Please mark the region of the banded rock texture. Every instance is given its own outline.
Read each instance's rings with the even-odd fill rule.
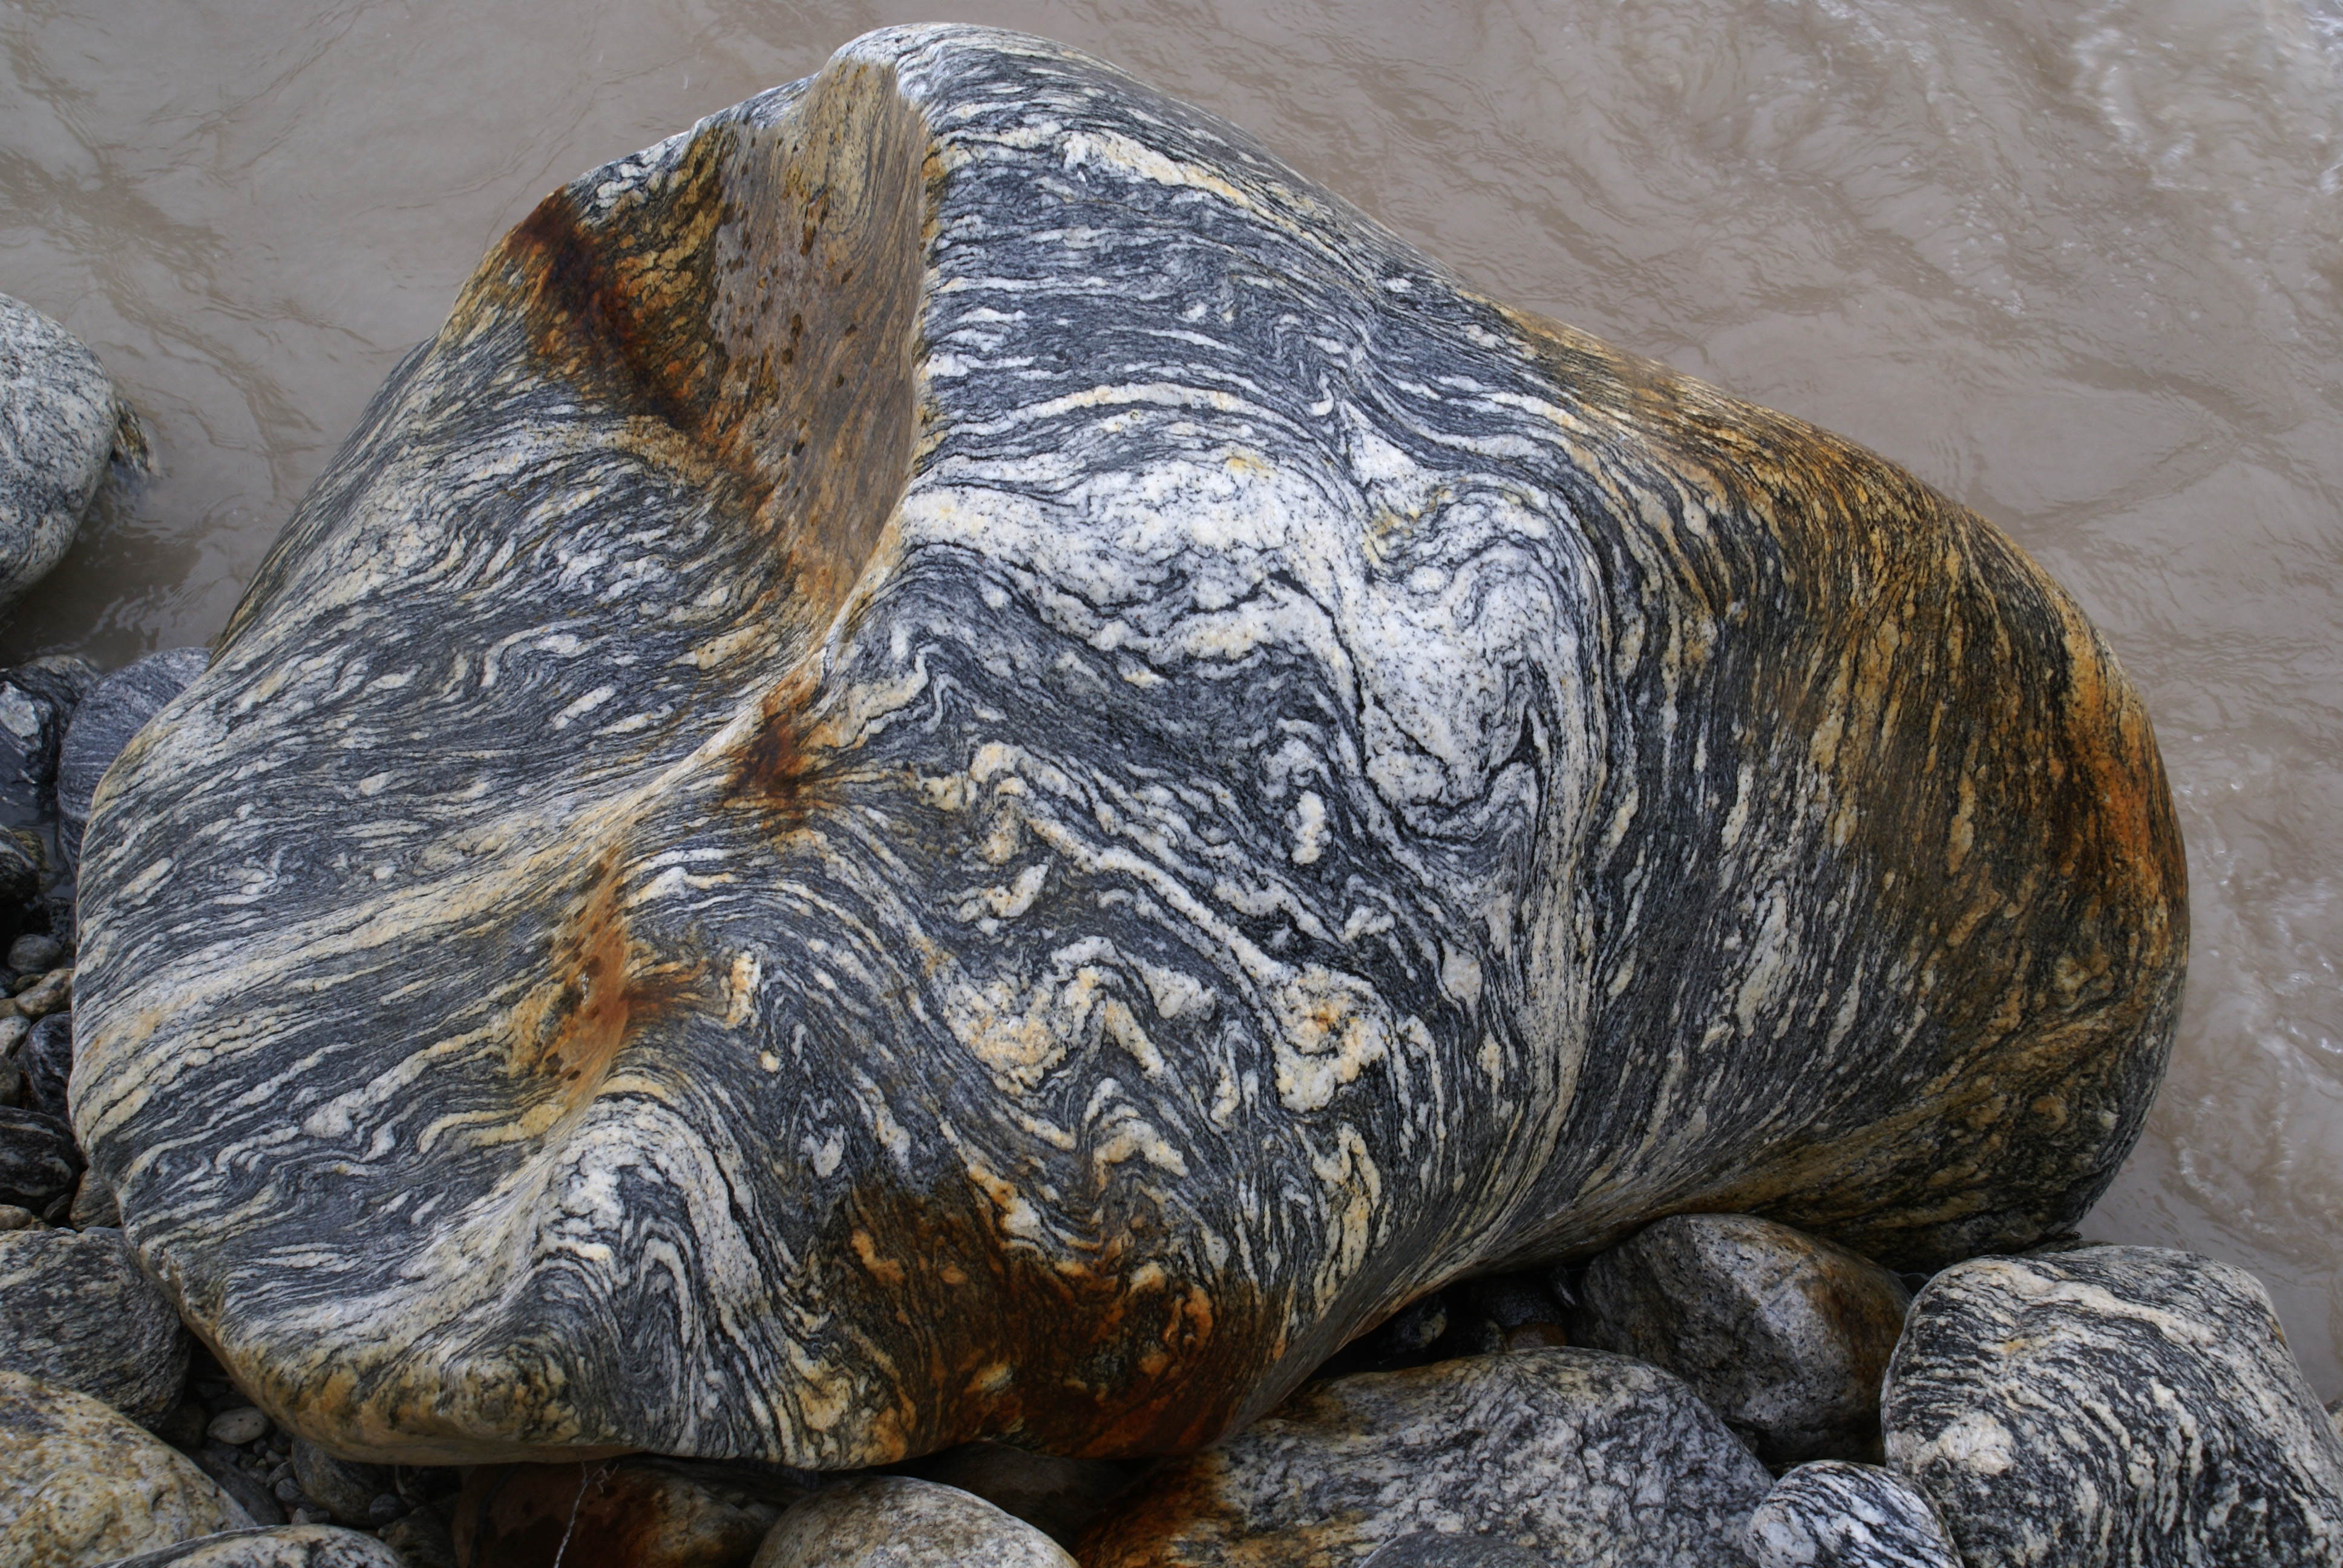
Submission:
[[[1757,1568],[1965,1568],[1933,1504],[1909,1480],[1881,1468],[1837,1461],[1825,1461],[1795,1468],[1783,1477],[1752,1516],[1748,1535]]]
[[[1767,1472],[1681,1380],[1644,1363],[1601,1351],[1558,1349],[1506,1353],[1312,1382],[1271,1414],[1220,1444],[1159,1466],[1095,1522],[1076,1548],[1084,1568],[1354,1568],[1366,1563],[1473,1562],[1463,1539],[1517,1548],[1571,1568],[1725,1568],[1747,1563],[1745,1530],[1773,1483]]]
[[[788,1512],[759,1546],[749,1568],[954,1568],[982,1563],[991,1568],[1075,1568],[1075,1561],[1045,1533],[980,1498],[949,1486],[909,1478],[883,1476],[855,1481],[822,1491]]]
[[[2028,1258],[1981,1258],[1945,1271],[1919,1293],[1890,1368],[1883,1408],[1887,1460],[1933,1501],[1967,1568],[2062,1568],[2077,1563],[2343,1568],[2343,1445],[2288,1348],[2266,1290],[2247,1271],[2187,1252],[2144,1247],[2098,1246]]]
[[[2180,850],[2146,714],[2076,606],[1993,528],[1859,448],[1484,298],[1226,125],[1050,43],[964,27],[874,32],[824,69],[555,192],[483,262],[439,336],[397,369],[265,562],[202,676],[127,748],[97,793],[85,846],[75,1120],[143,1259],[247,1389],[301,1433],[355,1458],[570,1460],[632,1449],[845,1468],[990,1437],[1095,1458],[1185,1450],[1270,1407],[1342,1342],[1451,1277],[1593,1251],[1671,1211],[1756,1211],[1902,1263],[2026,1242],[2082,1213],[2137,1136],[2178,1002],[2186,929]]]
[[[1664,1219],[1593,1260],[1580,1282],[1572,1341],[1635,1356],[1681,1376],[1768,1465],[1787,1465],[1815,1458],[1876,1461],[1879,1457],[1881,1382],[1902,1330],[1911,1296],[1896,1276],[1855,1254],[1777,1223],[1746,1215],[1690,1215]]]
[[[178,1404],[190,1360],[187,1338],[171,1305],[135,1266],[118,1230],[100,1228],[81,1231],[30,1227],[0,1235],[0,1366],[91,1396],[150,1429]]]

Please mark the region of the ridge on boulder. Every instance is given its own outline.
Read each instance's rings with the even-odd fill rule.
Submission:
[[[1342,1342],[1450,1279],[1594,1251],[1664,1213],[1755,1211],[1908,1268],[2037,1240],[2083,1213],[2137,1138],[2177,1011],[2187,932],[2181,848],[2146,713],[2076,604],[1991,526],[1854,445],[1487,299],[1225,124],[1054,44],[983,29],[924,25],[859,38],[824,69],[555,191],[493,251],[300,505],[196,680],[113,764],[84,839],[75,1120],[143,1262],[253,1397],[310,1442],[374,1461],[570,1460],[638,1450],[851,1468],[983,1438],[1098,1458],[1186,1450],[1271,1407]]]

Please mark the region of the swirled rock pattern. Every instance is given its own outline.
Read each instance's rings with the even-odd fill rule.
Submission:
[[[189,1357],[188,1341],[171,1305],[135,1266],[119,1231],[103,1228],[82,1231],[29,1228],[0,1235],[0,1366],[95,1397],[135,1421],[151,1426],[176,1407],[185,1384]]]
[[[1934,1501],[1967,1568],[2061,1568],[2072,1563],[2266,1565],[2343,1563],[2343,1446],[2287,1347],[2266,1290],[2245,1271],[2191,1254],[2155,1248],[2102,1246],[2026,1258],[1983,1258],[1946,1270],[1920,1292],[1890,1368],[1883,1405],[1887,1460]]]
[[[1475,1357],[1400,1372],[1369,1373],[1309,1384],[1279,1410],[1216,1446],[1161,1466],[1109,1509],[1077,1546],[1085,1568],[1242,1568],[1275,1563],[1336,1568],[1383,1561],[1440,1563],[1439,1542],[1450,1535],[1513,1547],[1576,1568],[1719,1568],[1747,1562],[1744,1535],[1773,1478],[1679,1379],[1608,1352],[1561,1349]]]
[[[1910,1295],[1896,1275],[1844,1249],[1754,1216],[1709,1214],[1665,1219],[1592,1261],[1579,1284],[1573,1342],[1637,1356],[1680,1376],[1769,1464],[1789,1464],[1817,1457],[1875,1461],[1880,1457],[1880,1383],[1902,1329]]]
[[[1903,1477],[1874,1466],[1825,1460],[1786,1473],[1753,1515],[1748,1532],[1756,1568],[1965,1568],[1928,1497]]]
[[[554,193],[483,262],[438,337],[399,367],[288,525],[198,678],[116,761],[87,828],[76,1010],[76,1125],[146,1262],[255,1396],[307,1437],[356,1458],[567,1460],[635,1448],[844,1468],[987,1437],[1095,1458],[1187,1449],[1270,1407],[1346,1339],[1448,1279],[1596,1249],[1674,1210],[1761,1211],[1896,1262],[2026,1243],[2082,1212],[2135,1140],[2168,1043],[2186,943],[2181,853],[2146,714],[2075,604],[1990,526],[1854,446],[1488,300],[1226,125],[1055,45],[979,29],[915,26],[858,39],[825,69]]]

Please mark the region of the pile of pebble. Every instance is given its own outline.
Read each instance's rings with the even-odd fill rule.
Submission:
[[[2285,1345],[2264,1290],[2242,1271],[2177,1251],[2079,1244],[1963,1262],[1925,1281],[1906,1280],[1827,1242],[1751,1215],[1685,1215],[1661,1221],[1583,1266],[1468,1281],[1420,1301],[1345,1350],[1272,1413],[1203,1452],[1151,1463],[1051,1458],[981,1442],[877,1472],[822,1476],[770,1464],[639,1456],[580,1463],[417,1468],[348,1462],[275,1426],[190,1339],[111,1225],[51,1228],[25,1213],[0,1242],[0,1561],[28,1564],[202,1564],[211,1568],[740,1568],[983,1563],[1133,1568],[1142,1565],[1753,1564],[1760,1568],[2196,1563],[2284,1565],[2343,1563],[2343,1411],[2321,1410]]]

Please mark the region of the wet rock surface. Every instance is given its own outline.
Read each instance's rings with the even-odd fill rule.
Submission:
[[[1776,1484],[1753,1516],[1748,1535],[1756,1568],[1965,1568],[1928,1496],[1907,1480],[1884,1468],[1825,1460],[1793,1469]]]
[[[1636,1356],[1682,1376],[1767,1463],[1779,1467],[1818,1457],[1876,1461],[1880,1458],[1879,1390],[1911,1297],[1896,1275],[1846,1250],[1754,1215],[1702,1214],[1664,1219],[1592,1261],[1579,1282],[1572,1330],[1574,1341]]]
[[[913,26],[859,39],[823,71],[565,186],[500,242],[306,498],[171,719],[125,749],[88,824],[76,1009],[78,1126],[147,1263],[260,1402],[335,1452],[383,1462],[553,1460],[580,1447],[760,1456],[840,1470],[996,1436],[1095,1458],[1183,1450],[1268,1409],[1355,1332],[1446,1282],[1601,1247],[1655,1212],[1759,1205],[1903,1265],[2032,1242],[2085,1211],[2138,1133],[2177,1009],[2186,929],[2179,845],[2145,713],[2072,601],[1991,526],[1854,446],[1483,298],[1222,123],[1058,45],[981,30]],[[59,769],[68,826],[93,778],[79,744],[112,683],[76,712]]]
[[[0,1371],[0,1560],[16,1568],[82,1568],[254,1523],[185,1458],[95,1399],[11,1372]]]
[[[1310,1384],[1275,1412],[1214,1447],[1161,1466],[1089,1530],[1077,1551],[1088,1568],[1227,1568],[1258,1563],[1362,1563],[1387,1544],[1418,1534],[1464,1534],[1592,1568],[1743,1563],[1747,1520],[1774,1483],[1765,1470],[1678,1379],[1636,1361],[1602,1352],[1562,1348],[1473,1358],[1405,1372],[1365,1374]]]
[[[306,1524],[222,1533],[180,1543],[111,1564],[109,1568],[407,1568],[399,1556],[383,1542],[363,1533],[330,1526]]]
[[[1887,1460],[1933,1500],[1968,1568],[2084,1563],[2276,1564],[2343,1563],[2343,1445],[2286,1347],[2265,1289],[2245,1271],[2193,1254],[2150,1248],[2102,1246],[2032,1258],[1984,1257],[1942,1271],[1917,1296],[1884,1395]]]
[[[143,453],[143,444],[106,372],[90,350],[58,324],[17,300],[0,295],[0,608],[15,600],[54,567],[68,548],[119,443]]]
[[[0,1366],[91,1396],[150,1428],[178,1403],[188,1367],[188,1342],[173,1306],[136,1268],[119,1231],[101,1228],[82,1231],[30,1228],[0,1234]]]
[[[908,1478],[877,1477],[828,1488],[790,1510],[758,1548],[751,1568],[959,1568],[981,1563],[1000,1568],[1074,1568],[1074,1560],[1045,1534],[980,1499],[955,1488]]]

